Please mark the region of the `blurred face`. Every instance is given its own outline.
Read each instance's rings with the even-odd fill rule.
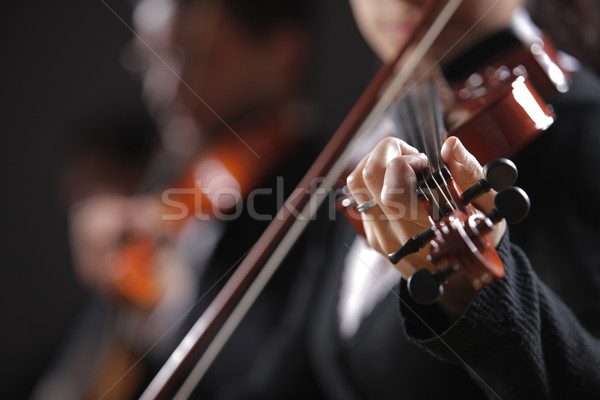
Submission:
[[[415,27],[423,1],[376,0],[350,0],[351,5],[356,22],[364,38],[375,53],[383,60],[388,60],[394,57],[398,51],[406,42],[410,33]]]
[[[173,20],[173,46],[182,61],[181,80],[178,89],[178,98],[200,126],[210,131],[226,128],[219,119],[227,121],[240,116],[248,107],[261,102],[260,93],[257,85],[260,80],[260,65],[266,54],[260,41],[251,36],[232,18],[225,13],[213,2],[194,1],[179,4]]]
[[[415,28],[418,21],[421,9],[428,0],[349,0],[358,26],[366,41],[377,55],[384,61],[393,58],[408,39],[411,31]],[[449,52],[455,53],[486,35],[504,27],[509,23],[512,12],[517,5],[521,4],[523,0],[464,0],[457,10],[432,48],[431,55],[437,59]]]
[[[130,63],[131,68],[142,74],[143,83],[143,96],[151,112],[160,119],[165,113],[165,108],[173,102],[178,83],[177,76],[180,68],[170,47],[170,38],[169,34],[174,12],[174,4],[172,0],[140,0],[136,5],[133,14],[133,21],[136,33],[131,45],[130,52],[125,54],[133,58]]]
[[[145,93],[151,107],[168,120],[171,115],[189,115],[204,134],[213,135],[226,128],[222,120],[228,123],[245,111],[249,106],[261,102],[260,83],[264,74],[260,66],[266,60],[265,47],[261,41],[249,35],[243,27],[221,9],[218,1],[204,1],[142,0],[136,10],[137,17],[136,30],[153,50],[146,50],[145,83]]]

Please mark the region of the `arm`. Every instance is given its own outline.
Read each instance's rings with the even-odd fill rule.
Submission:
[[[441,303],[431,306],[421,306],[413,303],[408,295],[404,283],[401,292],[401,308],[405,329],[410,339],[442,359],[461,364],[492,398],[565,398],[569,393],[580,399],[600,394],[600,342],[579,323],[575,314],[538,278],[521,250],[511,245],[507,234],[500,240],[506,228],[499,226],[493,238],[506,270],[506,278],[496,281],[476,295],[459,282],[451,282],[451,286]],[[356,198],[359,203],[370,196],[377,201],[378,206],[362,217],[369,242],[374,248],[385,254],[397,248],[404,238],[412,236],[411,226],[424,224],[420,219],[409,220],[394,213],[390,201],[390,187],[414,187],[414,174],[422,165],[409,148],[392,151],[395,147],[389,143],[374,150],[372,160],[364,160],[351,175],[349,186],[360,198]],[[462,190],[479,177],[480,167],[469,155],[465,156],[459,142],[448,140],[441,153]],[[491,196],[481,200],[477,205],[485,213],[490,206]],[[405,278],[419,265],[398,268]],[[407,196],[395,196],[394,201],[409,205]]]
[[[441,359],[456,363],[464,367],[491,398],[511,399],[516,398],[596,398],[600,393],[600,341],[581,325],[573,312],[550,290],[543,284],[532,269],[525,255],[505,237],[497,248],[506,268],[506,278],[496,281],[476,295],[467,309],[455,323],[435,332],[426,327],[435,325],[440,316],[433,311],[437,306],[419,306],[413,303],[402,286],[401,293],[401,311],[407,336],[413,341]]]

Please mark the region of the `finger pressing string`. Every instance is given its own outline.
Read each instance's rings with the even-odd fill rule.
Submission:
[[[455,137],[449,137],[442,146],[441,153],[443,159],[460,189],[464,191],[477,183],[480,179],[484,178],[482,167],[474,156],[470,154],[459,139]],[[494,199],[495,192],[490,192],[477,199],[474,203],[480,210],[486,213],[495,208]]]
[[[420,154],[408,155],[394,158],[387,164],[383,178],[381,190],[381,203],[393,212],[397,213],[402,209],[406,209],[407,206],[411,208],[417,205],[417,199],[415,190],[417,182],[417,173],[428,167],[427,157],[421,153]]]
[[[386,138],[378,144],[370,154],[366,162],[362,168],[362,177],[365,185],[372,194],[376,202],[381,205],[381,196],[384,182],[384,178],[387,172],[389,163],[398,158],[413,156],[418,157],[419,153],[416,149],[405,142],[397,138]]]

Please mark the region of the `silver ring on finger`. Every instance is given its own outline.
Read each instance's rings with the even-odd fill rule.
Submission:
[[[358,213],[362,213],[371,208],[375,207],[376,205],[376,203],[374,199],[371,199],[366,202],[360,204],[356,206],[356,209]]]

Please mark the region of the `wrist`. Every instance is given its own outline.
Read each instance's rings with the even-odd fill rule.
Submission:
[[[444,293],[438,302],[441,309],[451,322],[454,322],[461,316],[471,303],[476,293],[469,282],[466,278],[461,270],[449,278],[446,284],[444,284]]]

